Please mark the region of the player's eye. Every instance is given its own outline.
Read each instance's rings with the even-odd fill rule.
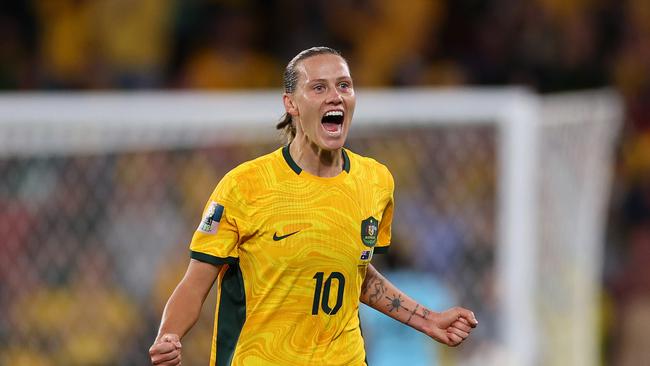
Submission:
[[[338,88],[342,91],[347,93],[351,88],[352,90],[352,86],[351,82],[347,81],[343,81],[338,84]]]
[[[320,84],[317,84],[313,86],[313,90],[315,90],[317,92],[321,92],[325,90],[325,89],[324,85]]]

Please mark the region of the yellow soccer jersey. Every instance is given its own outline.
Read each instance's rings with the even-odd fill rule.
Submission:
[[[360,293],[367,267],[374,253],[385,252],[390,244],[394,185],[392,176],[386,167],[372,160],[343,149],[344,169],[337,177],[321,178],[304,171],[294,162],[287,146],[269,154],[243,164],[228,173],[217,186],[206,206],[202,220],[190,244],[191,258],[216,265],[225,264],[218,276],[218,295],[210,365],[365,365],[365,354],[358,313]]]

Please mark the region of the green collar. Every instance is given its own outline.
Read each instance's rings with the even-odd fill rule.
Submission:
[[[283,147],[282,152],[284,158],[287,163],[295,173],[299,175],[302,171],[302,170],[293,159],[290,154],[289,150],[290,144]],[[346,149],[342,149],[342,155],[344,163],[343,164],[343,169],[346,173],[350,173],[350,160],[345,150]]]

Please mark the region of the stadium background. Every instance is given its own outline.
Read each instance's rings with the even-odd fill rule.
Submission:
[[[277,88],[285,62],[301,49],[322,43],[340,49],[349,60],[357,87],[497,85],[524,85],[543,93],[613,86],[625,100],[626,116],[618,147],[608,224],[602,290],[602,364],[637,365],[650,360],[647,347],[639,347],[650,322],[650,123],[650,4],[644,0],[583,0],[489,1],[449,1],[345,0],[311,1],[36,0],[4,2],[0,16],[0,88],[6,91],[237,89]],[[30,160],[27,167],[14,159],[0,159],[0,341],[0,365],[136,365],[144,363],[165,301],[188,261],[180,257],[196,222],[196,208],[202,206],[216,178],[230,167],[219,156],[227,155],[234,161],[269,150],[271,146],[239,146],[205,149],[190,153],[142,152],[120,159],[113,156],[51,157]],[[436,161],[436,170],[460,169],[482,185],[457,187],[457,195],[487,197],[479,209],[490,210],[491,179],[489,172],[491,139],[480,128],[464,134],[464,140],[444,135],[431,137],[439,151],[447,145],[480,145],[472,152],[486,157],[480,166],[467,167],[463,156]],[[450,279],[457,269],[452,261],[467,252],[451,246],[441,261],[438,253],[415,262],[412,248],[394,253],[385,267],[429,272],[433,278]],[[209,305],[190,341],[207,348],[211,326]],[[491,225],[475,221],[470,238],[456,241],[475,243]],[[451,224],[437,231],[449,244],[455,241]],[[360,144],[382,156],[382,144],[360,140]],[[202,353],[186,354],[187,364],[202,364]],[[455,358],[462,349],[439,353],[443,363]],[[138,210],[124,211],[123,206],[135,202]],[[478,255],[472,271],[482,271]],[[146,243],[134,250],[127,244],[131,242]],[[447,198],[432,203],[449,206]],[[465,302],[486,302],[480,296]],[[177,222],[175,228],[159,223]],[[30,201],[16,198],[28,194]],[[26,202],[38,205],[36,212]]]

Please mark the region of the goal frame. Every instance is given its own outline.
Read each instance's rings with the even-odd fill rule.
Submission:
[[[439,89],[362,89],[357,91],[357,105],[351,135],[382,126],[422,126],[444,124],[494,125],[497,129],[498,186],[497,191],[498,212],[496,265],[498,290],[501,295],[499,309],[500,338],[507,352],[507,362],[512,365],[537,365],[540,350],[535,306],[538,244],[537,239],[537,204],[539,153],[538,145],[540,127],[546,123],[562,123],[561,119],[543,118],[544,99],[526,88],[461,88]],[[77,92],[55,93],[5,93],[0,96],[0,156],[65,155],[71,153],[97,153],[233,143],[249,141],[281,141],[273,126],[283,113],[280,90],[236,92]],[[599,112],[590,117],[620,122],[622,109],[617,95],[607,89],[574,95],[583,103],[591,103]],[[576,352],[587,352],[594,355],[583,360],[587,364],[595,364],[597,349],[593,319],[575,319],[576,323],[584,320],[593,331],[583,330]],[[596,264],[590,275],[594,281],[599,281],[599,269]],[[575,103],[559,109],[569,115]],[[594,296],[595,287],[584,296]],[[560,104],[567,98],[556,97]]]

